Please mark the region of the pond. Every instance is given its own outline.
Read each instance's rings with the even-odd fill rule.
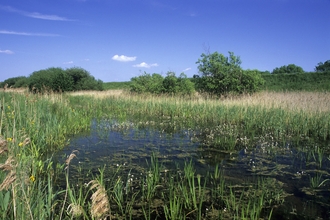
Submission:
[[[169,192],[172,184],[181,190],[173,190],[180,196],[185,197],[182,183],[186,180],[189,187],[195,189],[189,193],[202,192],[206,196],[196,196],[199,200],[196,207],[182,206],[181,216],[187,219],[198,219],[197,209],[204,219],[260,218],[285,219],[327,219],[330,215],[329,199],[330,193],[329,155],[318,146],[296,146],[289,142],[282,143],[272,142],[260,142],[253,146],[248,146],[236,151],[222,150],[218,147],[204,146],[199,138],[199,131],[185,130],[174,133],[169,133],[150,127],[139,128],[134,123],[128,122],[120,123],[114,120],[93,121],[90,132],[73,137],[69,144],[63,151],[58,153],[57,160],[62,163],[71,152],[77,150],[76,156],[70,164],[70,182],[85,185],[103,171],[106,185],[113,194],[117,188],[118,180],[122,181],[124,185],[122,189],[126,199],[122,201],[129,209],[134,219],[146,219],[145,210],[150,210],[149,217],[161,219],[169,216],[166,209],[170,199]],[[149,179],[155,172],[159,172],[160,179],[155,184],[153,197],[148,199],[145,193]],[[112,212],[119,212],[113,218],[124,219],[124,210],[120,211],[122,205],[115,199]],[[193,181],[189,183],[187,172],[189,165],[193,167]],[[127,190],[128,182],[131,189]],[[254,207],[260,205],[260,210]],[[63,181],[61,187],[65,187]]]

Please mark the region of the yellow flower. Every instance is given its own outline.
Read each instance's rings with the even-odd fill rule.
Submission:
[[[13,139],[9,137],[10,138],[7,138],[8,143],[9,142],[12,142]]]
[[[23,147],[24,143],[23,145],[23,142],[20,142],[18,146],[21,147]]]
[[[35,178],[32,174],[30,177],[30,181],[35,182]]]

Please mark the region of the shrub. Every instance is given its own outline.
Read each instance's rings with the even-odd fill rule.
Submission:
[[[100,80],[97,81],[93,76],[91,76],[89,72],[82,68],[76,67],[72,67],[74,68],[69,68],[65,70],[66,74],[71,77],[73,81],[73,85],[72,90],[103,90],[103,82]]]
[[[85,69],[75,67],[65,70],[61,68],[50,68],[43,70],[35,71],[30,75],[28,84],[29,86],[29,90],[33,92],[40,92],[42,93],[50,91],[55,92],[61,92],[77,90],[103,90],[103,83],[101,80],[97,80],[92,76]]]
[[[137,77],[133,77],[131,80],[130,91],[136,93],[148,93],[159,94],[163,92],[163,77],[159,74],[155,73],[151,75],[148,73],[144,72],[143,74]]]
[[[304,73],[304,70],[299,66],[294,65],[296,64],[288,64],[290,65],[285,66],[287,65],[282,66],[279,68],[275,68],[272,72],[272,74],[299,74]]]
[[[2,88],[7,84],[8,87],[18,88],[27,86],[28,85],[28,81],[27,77],[23,76],[18,76],[20,77],[14,77],[6,79],[5,81],[0,84],[1,89]]]
[[[229,52],[229,57],[226,57],[222,54],[217,53],[219,52],[215,52],[211,54],[202,54],[200,59],[196,62],[199,66],[198,65],[199,72],[203,75],[200,77],[194,77],[195,82],[197,82],[197,88],[204,92],[211,93],[217,95],[226,95],[230,93],[234,94],[251,93],[256,92],[263,83],[260,72],[255,70],[243,70],[240,66],[241,62],[240,57],[235,56],[233,52]]]
[[[185,74],[181,73],[180,77],[176,77],[174,72],[168,72],[166,77],[164,78],[159,74],[155,73],[151,75],[145,72],[143,74],[137,77],[133,77],[131,80],[130,89],[131,92],[138,93],[165,94],[191,94],[194,90],[194,84],[187,78]]]

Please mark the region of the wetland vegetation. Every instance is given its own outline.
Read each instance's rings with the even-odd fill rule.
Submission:
[[[37,94],[10,92],[1,91],[1,132],[0,214],[3,219],[200,219],[326,219],[329,215],[329,180],[330,98],[326,92],[261,92],[251,95],[220,97],[203,96],[198,94],[182,97],[167,95],[154,96],[145,94],[135,95],[120,90],[96,92],[77,92],[62,94]]]
[[[318,64],[314,74],[306,73],[299,67],[292,64],[278,68],[268,75],[257,70],[243,70],[240,66],[241,60],[230,51],[228,58],[216,52],[203,54],[197,62],[200,73],[189,80],[183,72],[178,78],[172,71],[166,75],[145,73],[124,84],[106,84],[116,90],[104,90],[104,83],[80,68],[51,68],[34,72],[30,77],[19,77],[6,80],[0,93],[0,219],[223,219],[328,219],[330,215],[329,199],[330,175],[330,107],[328,62]],[[28,86],[29,90],[12,90],[10,86],[17,87]],[[126,85],[124,91],[117,88]]]

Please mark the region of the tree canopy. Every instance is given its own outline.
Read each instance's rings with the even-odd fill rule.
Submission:
[[[174,72],[168,72],[165,77],[159,74],[155,73],[151,74],[144,72],[143,74],[137,77],[133,77],[131,80],[130,91],[136,93],[140,93],[163,94],[192,94],[194,91],[194,85],[187,77],[184,73],[181,73],[179,77],[176,76]]]
[[[317,72],[321,72],[330,71],[330,60],[326,60],[328,61],[317,63],[319,64],[315,67],[315,71]]]
[[[53,67],[47,69],[36,71],[31,74],[28,79],[28,86],[30,91],[35,92],[47,92],[45,91],[61,92],[79,90],[103,90],[103,83],[101,80],[97,80],[92,76],[84,69],[75,67],[64,70],[61,68],[57,68]]]
[[[227,57],[217,52],[210,54],[202,54],[200,59],[196,62],[201,77],[194,77],[198,87],[201,91],[218,95],[226,95],[230,93],[237,94],[248,93],[252,93],[258,90],[259,86],[263,84],[263,80],[259,71],[253,70],[243,70],[240,66],[242,62],[239,56],[235,56],[233,52],[229,52],[229,56]]]
[[[273,74],[294,74],[305,73],[305,72],[302,67],[298,66],[294,64],[288,64],[290,65],[285,66],[287,65],[282,66],[278,68],[278,67],[273,70],[272,73]]]

